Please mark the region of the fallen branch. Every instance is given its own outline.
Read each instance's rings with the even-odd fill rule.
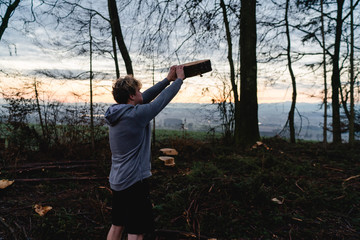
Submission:
[[[344,182],[346,182],[352,179],[354,179],[360,177],[360,175],[354,175],[356,176],[352,176],[344,180]]]
[[[326,169],[337,171],[341,172],[345,171],[344,170],[337,168],[329,167],[325,165],[322,166]]]
[[[18,169],[25,168],[23,169],[29,168],[42,166],[61,165],[82,164],[80,163],[96,163],[99,161],[93,160],[81,160],[77,161],[67,161],[49,162],[42,162],[28,163],[21,165],[14,165],[2,168],[5,170],[14,169],[14,168]]]
[[[357,175],[349,177],[343,181],[342,185],[344,188],[344,186],[346,182],[356,178],[360,177],[360,175]]]
[[[42,178],[24,179],[15,179],[15,183],[22,182],[34,182],[51,181],[59,181],[76,180],[100,180],[109,178],[107,177],[62,177],[60,178]]]
[[[18,169],[15,171],[19,173],[26,172],[37,170],[54,169],[70,169],[87,167],[96,167],[96,165],[94,164],[89,164],[85,165],[68,165],[64,166],[58,165],[57,166],[53,165],[44,166],[40,166],[29,168],[24,168]]]

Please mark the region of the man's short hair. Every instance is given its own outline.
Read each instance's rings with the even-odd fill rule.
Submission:
[[[131,95],[135,95],[137,90],[137,88],[141,88],[142,85],[140,81],[136,79],[131,75],[130,75],[125,76],[125,77],[117,79],[113,86],[113,88],[112,93],[115,101],[119,104],[125,104],[127,103],[130,96]]]

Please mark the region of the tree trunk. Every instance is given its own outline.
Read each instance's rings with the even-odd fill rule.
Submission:
[[[38,83],[35,78],[34,83],[34,85],[33,83],[35,93],[36,105],[37,113],[38,111],[39,120],[42,132],[42,139],[40,139],[40,150],[43,151],[47,151],[49,146],[49,137],[47,124],[44,124],[41,111],[39,98],[38,89],[37,87]]]
[[[120,73],[118,61],[117,54],[116,39],[116,38],[113,32],[112,33],[112,40],[113,52],[114,56],[113,57],[115,65],[116,75],[117,80],[120,76]]]
[[[295,135],[295,129],[294,118],[296,102],[297,94],[296,85],[296,81],[295,76],[293,72],[292,65],[291,57],[290,53],[291,49],[291,44],[289,28],[288,18],[289,0],[286,0],[285,19],[286,28],[287,44],[288,42],[287,49],[287,55],[289,72],[291,77],[292,84],[293,90],[292,97],[292,101],[291,108],[289,112],[288,119],[290,130],[290,139],[291,143],[295,143],[296,142]]]
[[[10,1],[10,5],[7,8],[6,12],[5,13],[3,18],[2,16],[2,22],[0,26],[0,40],[1,40],[3,35],[5,31],[8,26],[9,20],[11,17],[13,13],[19,4],[20,2],[20,0],[16,0],[12,3]]]
[[[239,138],[235,136],[240,136],[240,127],[239,129],[240,121],[240,106],[238,94],[238,89],[236,84],[235,75],[235,70],[234,63],[232,55],[232,40],[229,23],[227,15],[226,7],[224,1],[225,0],[220,0],[220,5],[222,9],[223,15],[223,19],[225,27],[226,33],[226,37],[228,49],[228,59],[230,70],[230,78],[232,89],[234,95],[235,111],[235,131],[234,129],[235,140]]]
[[[325,146],[327,143],[327,95],[328,91],[327,86],[327,79],[326,60],[326,49],[325,38],[324,21],[324,17],[323,0],[321,0],[321,31],[322,39],[323,59],[323,67],[324,87],[324,97],[323,101],[324,105],[324,117],[323,136],[323,142]]]
[[[132,75],[134,74],[132,66],[132,62],[123,37],[117,8],[116,1],[117,0],[108,0],[108,7],[109,13],[112,32],[115,36],[122,56],[126,67],[126,71],[128,75]]]
[[[355,118],[354,105],[354,29],[353,8],[353,0],[350,0],[350,8],[351,14],[350,29],[351,33],[350,46],[350,109],[349,130],[349,142],[352,146],[353,145],[355,140],[354,123]]]
[[[333,143],[341,143],[341,137],[340,114],[339,94],[340,82],[340,77],[339,60],[340,48],[342,29],[342,12],[343,8],[344,0],[337,0],[337,19],[335,40],[334,47],[335,48],[333,56],[333,66],[331,84],[332,82],[332,115],[333,137]]]
[[[153,148],[155,148],[156,140],[156,117],[154,117],[153,120],[152,137]],[[154,55],[152,55],[152,75],[153,87],[155,84],[155,70]]]
[[[91,143],[91,147],[93,158],[94,156],[95,146],[95,142],[94,137],[95,139],[94,132],[94,123],[93,104],[93,78],[92,59],[92,40],[93,40],[91,28],[92,28],[92,18],[93,16],[91,12],[90,13],[89,31],[89,35],[90,41],[89,40],[90,48],[90,72],[90,125]]]
[[[41,127],[43,139],[47,139],[44,125],[43,121],[40,107],[39,96],[37,88],[37,84],[38,84],[35,78],[34,82],[33,86],[34,86],[35,95],[36,103],[36,108],[38,113],[40,125]]]
[[[258,114],[257,91],[257,71],[256,48],[257,39],[256,30],[256,0],[242,0],[241,5],[240,36],[240,45],[241,63],[240,84],[241,82],[240,91],[240,120],[239,133],[234,137],[236,137],[235,141],[245,147],[249,146],[256,142],[260,137],[258,123]]]

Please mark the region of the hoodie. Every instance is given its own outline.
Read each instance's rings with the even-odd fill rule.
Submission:
[[[178,92],[183,82],[181,79],[176,79],[168,88],[169,81],[165,79],[147,90],[142,94],[143,98],[143,104],[139,104],[135,106],[128,104],[115,104],[109,107],[104,115],[109,128],[109,135],[110,147],[112,154],[112,162],[109,179],[111,189],[118,191],[123,190],[131,186],[135,183],[151,176],[151,131],[150,122],[173,98]],[[155,97],[156,99],[152,101]]]

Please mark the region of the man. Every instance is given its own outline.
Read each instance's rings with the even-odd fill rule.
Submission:
[[[113,194],[112,225],[107,236],[107,240],[120,240],[123,229],[126,228],[129,240],[142,240],[145,233],[150,233],[154,231],[154,222],[152,214],[152,206],[149,196],[149,190],[147,180],[151,175],[150,137],[151,135],[150,122],[173,98],[178,92],[185,78],[183,66],[171,66],[167,78],[142,93],[140,91],[141,83],[131,76],[127,76],[116,81],[113,87],[113,94],[114,98],[117,103],[109,107],[105,114],[106,120],[109,126],[109,138],[112,155],[112,162],[109,180]],[[169,82],[173,82],[168,88]]]

